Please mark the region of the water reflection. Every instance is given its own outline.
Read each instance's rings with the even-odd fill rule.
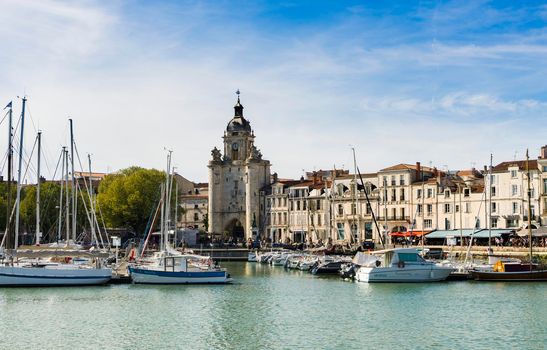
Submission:
[[[544,325],[547,321],[547,297],[544,284],[455,282],[426,284],[370,284],[341,281],[336,277],[321,278],[302,271],[287,271],[280,267],[250,263],[224,263],[236,281],[233,285],[169,286],[123,285],[104,287],[76,288],[0,289],[0,343],[3,348],[44,348],[43,344],[60,349],[135,348],[162,348],[171,349],[192,347],[197,349],[356,348],[542,348],[547,335]]]

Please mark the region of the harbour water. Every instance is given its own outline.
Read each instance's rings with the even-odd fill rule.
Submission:
[[[547,347],[547,291],[545,283],[503,283],[451,282],[424,284],[368,284],[343,281],[336,277],[318,277],[307,273],[253,263],[233,262],[224,264],[236,280],[232,285],[192,286],[163,286],[119,285],[77,288],[18,288],[0,289],[0,343],[4,349],[290,349],[542,349]]]

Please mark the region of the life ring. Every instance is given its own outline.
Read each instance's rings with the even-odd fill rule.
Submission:
[[[71,257],[68,257],[68,256],[64,258],[64,262],[68,264],[69,262],[70,264]]]
[[[404,268],[405,266],[405,262],[403,261],[399,261],[398,264],[398,268]]]

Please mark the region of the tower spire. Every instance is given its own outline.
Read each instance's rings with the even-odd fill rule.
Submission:
[[[235,106],[234,107],[234,116],[243,118],[243,107],[240,102],[240,91],[239,88],[236,92],[237,96],[237,102]]]

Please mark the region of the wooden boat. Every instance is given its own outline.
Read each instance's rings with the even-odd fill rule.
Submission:
[[[475,280],[484,281],[547,281],[547,269],[540,269],[537,264],[523,263],[509,263],[501,261],[498,261],[494,266],[492,271],[488,271],[472,270],[471,273]]]

